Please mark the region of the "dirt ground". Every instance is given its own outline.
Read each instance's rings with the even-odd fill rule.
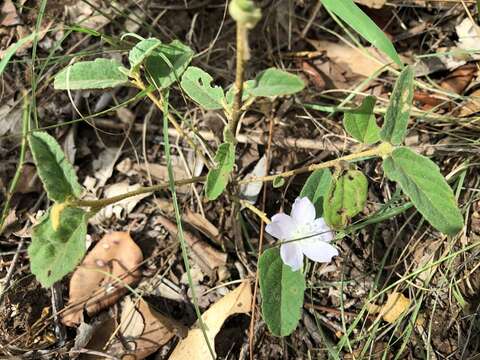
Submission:
[[[430,227],[382,172],[380,161],[370,160],[355,164],[369,179],[368,203],[337,243],[340,253],[331,264],[310,264],[306,269],[307,290],[300,324],[290,337],[272,337],[260,316],[260,293],[256,302],[254,331],[250,332],[251,311],[228,316],[214,340],[218,359],[248,359],[249,341],[253,343],[253,359],[330,359],[386,359],[480,359],[480,257],[479,140],[480,84],[479,55],[448,56],[461,48],[465,20],[477,23],[480,15],[474,1],[362,1],[362,9],[384,30],[405,62],[415,65],[417,81],[407,143],[436,162],[452,186],[465,219],[465,228],[456,237],[447,237]],[[136,184],[147,185],[168,179],[160,113],[144,98],[113,109],[139,92],[128,86],[107,91],[54,91],[52,77],[75,57],[86,59],[105,57],[126,61],[129,43],[119,39],[125,32],[156,37],[166,43],[177,38],[195,50],[193,64],[211,73],[216,84],[226,87],[235,80],[235,27],[226,10],[226,2],[214,0],[170,1],[163,0],[117,1],[4,1],[0,18],[0,58],[7,47],[40,27],[38,46],[27,41],[17,52],[1,77],[0,98],[0,203],[5,204],[9,184],[16,172],[20,151],[23,96],[30,97],[32,124],[45,129],[58,140],[77,171],[79,180],[91,197],[119,193]],[[136,282],[117,301],[95,315],[82,314],[82,326],[65,326],[56,314],[68,305],[70,276],[48,289],[42,288],[30,271],[28,252],[32,227],[49,204],[29,152],[8,212],[7,223],[0,236],[0,357],[30,359],[133,358],[120,339],[109,351],[104,344],[115,337],[122,311],[138,293],[167,323],[172,335],[160,341],[148,359],[167,359],[197,320],[179,245],[170,192],[161,191],[102,213],[88,227],[88,242],[93,245],[111,231],[128,232],[143,254]],[[369,45],[355,36],[356,44],[315,0],[266,0],[258,2],[264,16],[249,36],[250,55],[245,78],[253,78],[260,70],[274,66],[301,76],[307,87],[295,96],[256,103],[243,117],[235,169],[240,178],[250,173],[264,154],[270,161],[270,174],[336,158],[360,147],[342,128],[342,114],[328,109],[358,105],[363,95],[376,95],[380,123],[397,73],[391,68],[367,79],[380,66],[358,50]],[[260,230],[260,219],[245,208],[236,219],[232,201],[227,195],[212,203],[203,198],[201,184],[178,187],[178,198],[193,254],[190,260],[200,311],[206,311],[243,279],[255,280],[260,236],[265,247],[277,241]],[[184,116],[184,125],[202,133],[214,150],[220,142],[224,121],[218,112],[202,110],[178,91],[171,91],[170,106]],[[254,203],[270,217],[281,210],[288,212],[309,174],[289,178],[281,188],[266,183]],[[189,145],[172,132],[171,141],[175,175],[179,178],[191,177],[196,158]],[[408,299],[408,311],[392,324],[366,309],[372,305],[382,306],[392,293],[400,293]],[[84,19],[82,26],[97,30],[102,36],[72,31],[70,26]]]

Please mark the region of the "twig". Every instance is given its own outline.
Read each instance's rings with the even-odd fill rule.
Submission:
[[[2,304],[3,300],[9,286],[13,273],[24,243],[24,238],[21,238],[19,244],[18,244],[16,252],[13,258],[7,273],[3,286],[3,290],[0,295],[0,304]]]

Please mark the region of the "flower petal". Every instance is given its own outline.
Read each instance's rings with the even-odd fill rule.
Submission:
[[[323,218],[319,218],[314,220],[311,224],[311,234],[314,235],[319,238],[323,241],[325,242],[329,242],[334,239],[335,236],[334,233],[326,223],[324,219]]]
[[[316,214],[315,208],[312,202],[306,197],[301,198],[297,198],[294,203],[292,207],[291,216],[297,224],[304,224],[312,222],[315,220]]]
[[[328,243],[323,241],[316,241],[311,240],[307,241],[303,241],[301,244],[301,249],[304,255],[310,259],[317,262],[327,263],[331,261],[333,256],[338,256],[338,251],[335,247]]]
[[[290,243],[285,243],[281,245],[280,250],[280,254],[284,264],[289,265],[293,271],[297,271],[302,267],[303,263],[303,256],[301,248],[297,242],[288,242]]]
[[[278,239],[283,240],[289,240],[296,228],[296,225],[294,221],[289,215],[282,213],[278,213],[271,218],[271,223],[266,225],[265,229],[267,233]]]

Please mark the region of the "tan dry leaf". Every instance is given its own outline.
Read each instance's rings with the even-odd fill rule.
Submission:
[[[1,6],[0,7],[0,26],[5,27],[13,26],[21,24],[22,22],[18,14],[15,6],[11,0],[5,0]]]
[[[464,90],[468,87],[478,71],[477,64],[467,64],[458,68],[445,77],[440,84],[442,88],[457,94],[463,94]]]
[[[392,292],[388,297],[387,301],[382,307],[380,311],[381,315],[385,321],[392,324],[409,308],[411,301],[401,293],[397,292]]]
[[[468,96],[468,100],[461,106],[461,108],[459,116],[464,117],[466,117],[478,112],[480,112],[480,89],[477,89]]]
[[[251,309],[252,296],[250,282],[246,280],[234,290],[223,297],[210,307],[202,316],[209,342],[213,347],[215,336],[220,330],[223,324],[227,318],[234,314],[243,313],[248,313]],[[210,359],[210,353],[200,328],[197,327],[190,330],[187,337],[181,340],[174,350],[169,359],[170,360],[203,359]]]
[[[390,62],[379,51],[372,47],[368,47],[364,48],[375,58],[379,60],[377,61],[373,59],[360,50],[341,43],[326,41],[309,40],[315,47],[319,51],[325,51],[327,56],[336,63],[341,63],[347,65],[348,67],[353,73],[367,77],[371,76],[375,72]]]
[[[382,8],[385,5],[386,1],[387,0],[353,0],[358,4],[360,4],[371,8],[378,9]]]
[[[106,206],[101,210],[90,220],[92,224],[99,224],[106,220],[110,219],[114,214],[117,219],[122,219],[133,210],[142,199],[151,195],[153,193],[147,193],[129,197],[116,203]],[[104,197],[108,198],[120,195],[136,190],[142,186],[139,184],[130,185],[126,180],[122,182],[116,183],[105,187],[104,193]]]
[[[69,298],[67,309],[62,315],[62,322],[68,326],[77,326],[81,321],[84,308],[88,314],[92,315],[113,304],[127,291],[126,286],[138,281],[141,273],[136,269],[143,259],[143,255],[140,249],[127,232],[112,232],[104,236],[87,255],[80,266],[75,271],[70,281]]]
[[[226,264],[227,254],[217,250],[204,241],[199,238],[189,231],[183,230],[185,240],[192,251],[193,258],[205,273],[210,273],[217,268]],[[176,224],[175,224],[165,217],[159,216],[157,220],[173,237],[176,237],[178,230]]]
[[[195,228],[215,243],[222,246],[222,242],[220,237],[220,233],[217,227],[214,225],[207,219],[200,214],[194,212],[188,209],[182,214],[182,220],[189,224]]]
[[[158,350],[161,346],[165,344],[174,336],[176,332],[186,333],[186,329],[182,326],[176,323],[155,311],[142,299],[137,299],[133,300],[128,296],[122,304],[121,322],[119,331],[122,341],[118,338],[109,346],[107,352],[121,358],[130,358],[138,360],[143,359]]]

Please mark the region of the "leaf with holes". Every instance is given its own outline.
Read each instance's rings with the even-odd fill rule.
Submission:
[[[407,66],[401,73],[396,82],[390,98],[390,102],[385,115],[385,121],[380,133],[381,139],[395,145],[401,144],[406,136],[408,121],[412,105],[414,90],[414,74],[412,66]]]
[[[310,201],[314,204],[316,212],[316,218],[322,217],[323,211],[323,202],[325,197],[328,193],[331,185],[332,179],[331,173],[329,169],[320,169],[315,171],[309,176],[302,189],[299,197],[308,197]]]
[[[222,109],[225,102],[223,89],[220,87],[211,85],[213,78],[208,73],[197,67],[189,66],[182,77],[181,86],[187,95],[205,109],[210,110]]]
[[[324,199],[323,209],[325,221],[332,227],[337,229],[342,228],[347,225],[351,218],[358,214],[364,207],[367,199],[368,185],[366,177],[359,170],[348,170],[345,174],[340,176],[336,179],[334,179],[327,195]]]
[[[365,144],[372,144],[378,142],[380,139],[380,129],[377,124],[373,112],[376,100],[374,96],[368,96],[363,101],[361,106],[353,111],[347,112],[344,115],[344,126],[346,131],[355,139]]]
[[[262,315],[271,333],[277,336],[286,336],[293,332],[297,326],[301,316],[301,310],[303,305],[305,286],[305,282],[304,277],[300,270],[294,272],[290,266],[284,264],[280,256],[280,252],[278,248],[272,248],[263,252],[258,262],[260,290],[262,297]]]
[[[62,203],[71,198],[78,198],[81,194],[82,188],[78,182],[74,168],[67,160],[60,146],[54,138],[45,132],[33,132],[28,138],[30,147],[37,170],[39,176],[43,183],[49,199]]]
[[[60,280],[66,275],[74,269],[84,256],[86,249],[85,241],[87,232],[87,214],[84,210],[77,208],[70,208],[66,207],[61,213],[59,227],[54,230],[49,212],[38,225],[34,227],[32,234],[32,242],[28,249],[28,253],[30,258],[31,270],[43,287],[48,287]]]
[[[165,89],[174,83],[180,81],[180,78],[191,61],[193,57],[193,50],[179,41],[174,39],[171,43],[161,45],[153,51],[151,55],[146,58],[145,63],[145,69],[149,75],[154,85],[159,89]]]
[[[209,200],[214,200],[222,194],[228,183],[229,176],[233,169],[235,161],[235,146],[231,143],[224,143],[220,145],[214,158],[216,166],[208,172],[206,184],[206,195]]]
[[[122,65],[115,60],[112,60],[99,58],[93,61],[81,61],[68,66],[56,75],[54,81],[54,88],[57,89],[69,90],[88,89],[104,89],[126,84],[128,83],[128,77],[125,73],[129,71],[121,71]]]
[[[326,9],[337,16],[351,27],[374,46],[386,54],[399,66],[403,66],[402,62],[392,43],[381,29],[351,0],[321,0]]]
[[[428,158],[418,154],[405,147],[399,147],[393,151],[391,156],[387,158],[383,161],[383,168],[386,176],[390,179],[397,182],[405,193],[409,196],[413,204],[431,225],[443,233],[450,235],[455,235],[463,228],[463,218],[457,204],[452,190],[442,175],[437,165]]]
[[[131,66],[130,73],[136,72],[140,66],[144,61],[147,58],[162,44],[161,41],[155,38],[149,38],[141,41],[134,46],[130,51],[128,56],[130,65]]]

